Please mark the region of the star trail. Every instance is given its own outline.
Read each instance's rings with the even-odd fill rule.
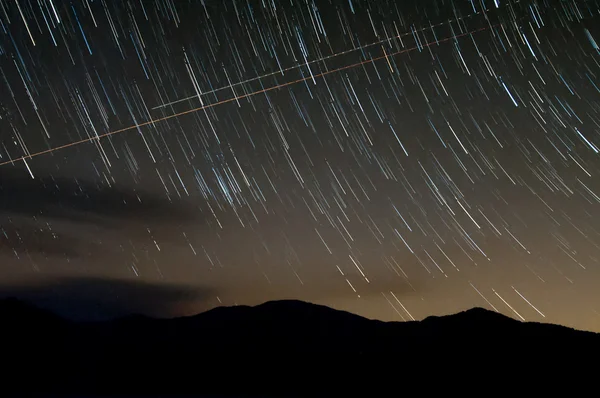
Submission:
[[[412,320],[481,306],[523,321],[553,322],[600,332],[600,223],[593,217],[600,205],[600,94],[599,1],[475,0],[379,1],[353,0],[91,1],[0,1],[0,271],[2,286],[51,283],[62,278],[91,277],[206,290],[201,299],[183,292],[165,315],[192,313],[219,305],[254,304],[270,299],[299,298],[385,320]]]

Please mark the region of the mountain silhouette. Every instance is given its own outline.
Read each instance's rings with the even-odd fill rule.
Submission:
[[[294,300],[272,301],[254,307],[242,306],[216,308],[194,316],[166,319],[135,315],[109,321],[79,322],[66,319],[17,299],[0,300],[0,341],[3,363],[9,364],[3,374],[2,390],[23,393],[81,394],[217,394],[221,396],[247,396],[255,394],[262,396],[336,396],[344,391],[372,391],[375,387],[393,386],[398,377],[422,377],[434,369],[452,370],[443,364],[450,360],[488,369],[495,364],[511,361],[511,371],[517,366],[531,366],[533,362],[567,364],[575,351],[593,357],[600,346],[600,335],[555,325],[521,322],[492,311],[476,308],[453,315],[427,318],[422,321],[404,322],[382,322],[322,306]]]

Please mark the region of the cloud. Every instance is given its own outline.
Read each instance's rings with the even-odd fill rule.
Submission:
[[[3,199],[1,211],[5,214],[16,214],[28,216],[37,216],[67,218],[81,221],[91,217],[111,217],[131,219],[141,218],[156,220],[188,220],[196,213],[182,202],[174,202],[152,195],[127,188],[114,186],[108,187],[79,180],[44,176],[33,179],[25,170],[13,169],[6,167],[0,171],[0,195]]]
[[[131,225],[142,224],[144,229],[138,228],[138,232],[149,228],[168,231],[171,226],[192,223],[196,226],[203,224],[203,215],[188,203],[181,200],[171,201],[166,198],[133,189],[115,186],[109,187],[75,179],[57,178],[50,176],[31,177],[26,170],[4,167],[0,172],[0,197],[2,201],[0,209],[0,251],[17,254],[41,254],[47,257],[62,256],[72,258],[90,254],[99,255],[105,254],[106,250],[97,243],[102,237],[109,240],[121,235]],[[124,238],[131,239],[127,234]]]
[[[60,278],[51,281],[16,283],[11,283],[11,286],[0,286],[0,298],[14,297],[31,303],[42,308],[50,310],[69,319],[93,321],[103,320],[135,314],[139,314],[157,317],[167,317],[179,315],[182,307],[191,306],[201,307],[203,303],[216,296],[214,289],[203,287],[195,287],[101,278]]]

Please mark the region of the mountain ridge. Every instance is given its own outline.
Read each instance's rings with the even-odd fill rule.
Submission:
[[[110,321],[76,322],[48,316],[48,312],[17,300],[0,300],[0,345],[5,363],[12,364],[5,374],[4,389],[19,387],[21,392],[67,393],[71,394],[160,393],[248,393],[283,396],[292,388],[312,396],[321,391],[330,395],[383,383],[392,383],[382,381],[382,375],[390,372],[416,376],[433,363],[439,366],[452,358],[467,357],[475,369],[483,362],[489,367],[507,360],[530,366],[543,358],[568,358],[576,352],[592,355],[600,352],[600,334],[576,330],[562,326],[519,321],[483,308],[476,308],[445,316],[431,316],[421,321],[389,322],[368,319],[348,312],[296,300],[271,301],[255,306],[220,307],[193,316],[165,319],[135,315]],[[28,378],[35,377],[36,383],[19,383],[19,369],[28,369]],[[333,375],[338,373],[354,384],[342,386]],[[396,365],[389,369],[385,364],[391,361]]]

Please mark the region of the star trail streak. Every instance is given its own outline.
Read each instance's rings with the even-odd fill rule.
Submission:
[[[110,1],[0,1],[0,240],[0,274],[5,285],[27,282],[48,283],[66,277],[93,277],[186,286],[211,292],[201,299],[182,297],[166,316],[192,313],[218,305],[251,304],[278,298],[305,299],[384,320],[408,320],[480,306],[523,320],[553,322],[600,332],[600,224],[595,216],[600,205],[600,95],[599,4],[597,0],[424,1],[308,0]]]
[[[242,99],[282,88],[309,80],[356,67],[392,56],[401,54],[418,49],[418,47],[413,47],[404,50],[382,56],[377,57],[317,74],[310,77],[306,77],[256,91],[226,99],[199,107],[179,112],[175,114],[156,119],[152,119],[148,121],[105,133],[94,137],[73,142],[38,152],[29,154],[16,159],[12,159],[4,162],[0,162],[0,166],[19,161],[24,161],[30,158],[85,143],[89,143],[93,141],[113,135],[136,129],[176,117],[203,110],[216,106],[232,102],[236,102]],[[447,41],[488,29],[486,28],[480,28],[482,29],[424,44],[423,46],[428,46]],[[214,90],[203,94],[207,94],[216,92],[226,88],[229,89],[236,85],[245,83],[271,75],[265,75],[265,76],[252,79],[223,88]],[[152,109],[156,109],[168,106],[197,97],[199,96],[193,96],[185,99],[179,100]]]
[[[412,32],[408,32],[402,33],[394,37],[389,37],[355,48],[338,52],[333,54],[309,61],[308,65],[321,62],[353,52],[363,50],[369,47],[386,43],[401,39],[403,37],[413,34]],[[230,89],[233,87],[249,83],[264,78],[281,74],[282,76],[287,72],[300,68],[302,65],[295,65],[259,76],[240,82],[201,93],[200,95],[208,95],[220,91]],[[199,97],[196,95],[173,101],[153,107],[152,110],[153,110],[169,106],[195,98]],[[464,35],[459,35],[439,41],[436,36],[435,44],[462,36]],[[421,28],[420,32],[426,29],[434,29],[433,24],[429,28]],[[365,61],[365,63],[380,59],[381,57]],[[391,56],[403,53],[403,51],[388,55]],[[445,22],[436,25],[436,27],[445,24]],[[427,46],[434,44],[433,42],[425,44]],[[407,51],[418,49],[414,47]],[[458,21],[456,20],[451,20],[450,23]],[[483,28],[480,30],[485,30],[489,28]],[[385,48],[382,46],[383,50],[385,54]],[[475,15],[480,14],[477,11]],[[474,16],[470,15],[467,18]]]

